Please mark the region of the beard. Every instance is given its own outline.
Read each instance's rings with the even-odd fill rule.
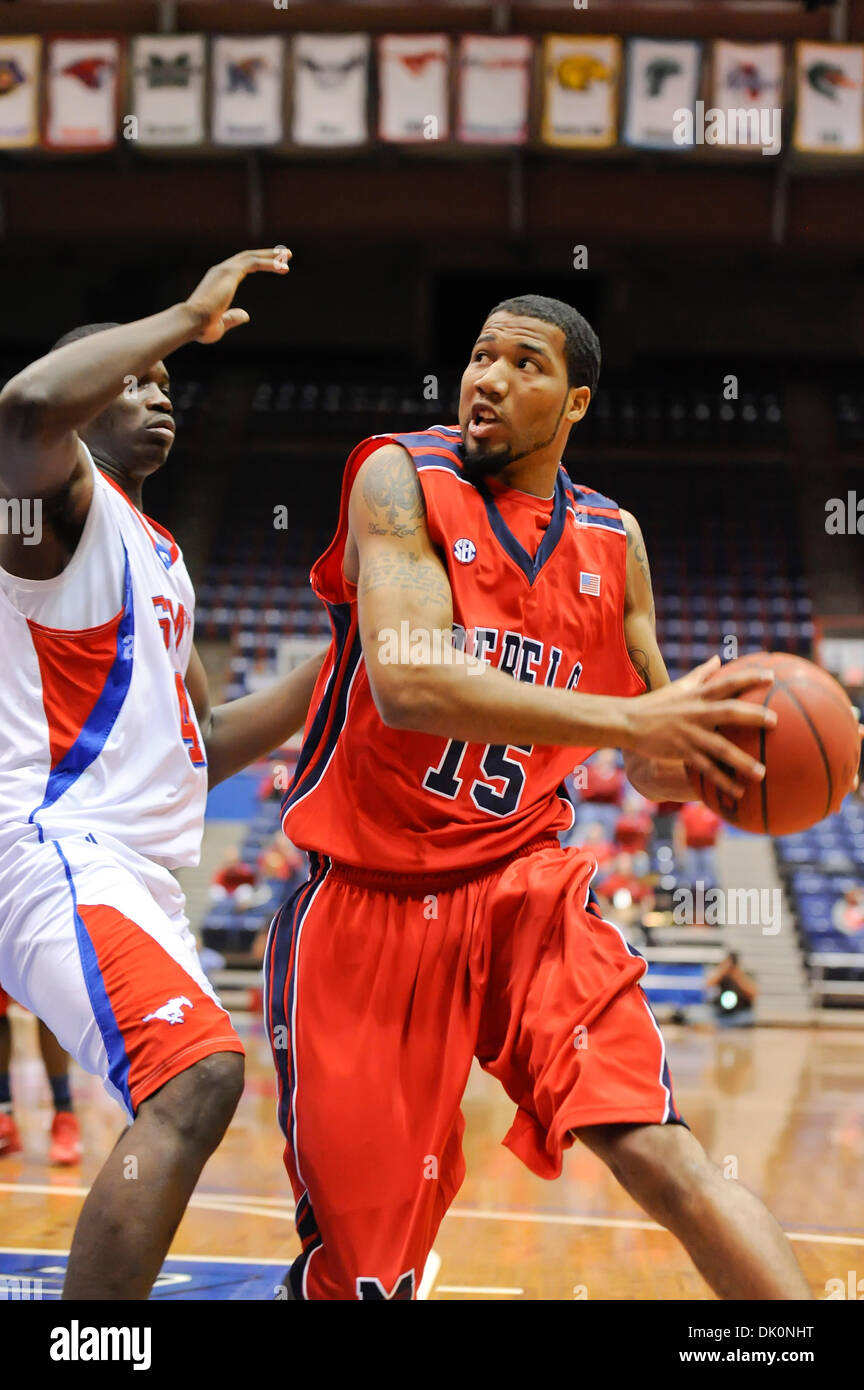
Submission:
[[[516,455],[510,445],[499,446],[499,448],[486,454],[478,452],[470,454],[463,433],[463,474],[471,483],[476,483],[485,477],[497,476],[521,455]]]
[[[498,476],[511,465],[548,447],[553,443],[558,433],[563,415],[567,405],[566,395],[560,412],[548,438],[521,445],[517,442],[498,446],[485,453],[479,450],[470,451],[467,428],[462,428],[462,444],[463,474],[470,482],[475,483],[486,477]]]

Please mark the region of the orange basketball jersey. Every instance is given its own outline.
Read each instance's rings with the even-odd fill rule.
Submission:
[[[329,611],[333,640],[314,692],[297,771],[283,804],[283,830],[296,845],[343,863],[398,874],[462,871],[500,859],[539,837],[569,827],[573,814],[562,781],[593,749],[470,743],[386,727],[373,702],[358,631],[356,589],[342,575],[351,487],[365,458],[388,442],[401,444],[413,459],[424,495],[429,532],[447,570],[453,594],[454,642],[522,682],[587,692],[632,697],[645,689],[626,651],[623,628],[627,544],[617,504],[590,489],[574,485],[561,467],[539,547],[533,556],[520,543],[506,518],[524,534],[524,493],[468,481],[463,474],[460,429],[436,426],[415,434],[374,436],[354,448],[345,471],[338,529],[333,542],[311,571],[312,586]]]

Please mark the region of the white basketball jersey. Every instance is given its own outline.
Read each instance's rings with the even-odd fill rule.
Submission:
[[[170,535],[140,513],[117,486],[100,473],[88,455],[95,485],[88,519],[73,558],[59,577],[31,582],[0,571],[0,645],[4,672],[0,684],[0,874],[8,873],[27,844],[71,835],[104,836],[168,870],[198,862],[207,788],[207,768],[200,731],[184,683],[193,641],[194,591],[180,551]]]

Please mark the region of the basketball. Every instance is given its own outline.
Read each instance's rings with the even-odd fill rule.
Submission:
[[[774,673],[774,684],[752,687],[737,698],[767,705],[779,714],[775,729],[721,729],[722,734],[767,767],[762,783],[747,782],[744,796],[739,801],[719,790],[700,773],[693,772],[690,777],[701,799],[731,824],[748,831],[779,836],[801,832],[838,811],[846,795],[852,790],[859,763],[860,746],[857,723],[845,691],[827,672],[804,658],[784,653],[756,653],[741,658],[724,668],[769,667]]]

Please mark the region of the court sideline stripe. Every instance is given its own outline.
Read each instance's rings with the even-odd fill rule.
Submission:
[[[455,1207],[449,1210],[445,1218],[470,1219],[555,1225],[633,1230],[650,1230],[671,1234],[657,1223],[648,1220],[518,1211],[502,1211],[491,1209],[472,1209]],[[286,1204],[284,1212],[275,1207],[257,1206],[255,1197],[247,1199],[241,1194],[192,1196],[189,1206],[203,1209],[273,1217],[293,1222],[293,1210]],[[864,1234],[843,1235],[783,1230],[788,1239],[807,1243],[864,1246]],[[40,1195],[87,1195],[91,1189],[84,1187],[53,1187],[48,1185],[0,1183],[0,1192],[21,1192]],[[279,1199],[268,1198],[263,1201],[274,1202]]]

